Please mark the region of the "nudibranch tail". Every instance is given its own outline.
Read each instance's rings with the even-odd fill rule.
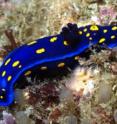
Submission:
[[[36,70],[38,70],[38,72],[43,72],[48,73],[53,71],[54,72],[58,70],[61,70],[67,67],[72,67],[78,64],[78,60],[81,55],[85,53],[85,50],[89,48],[90,47],[90,43],[93,45],[97,44],[101,45],[105,44],[109,47],[112,48],[116,46],[117,46],[117,26],[108,26],[90,25],[83,27],[78,28],[76,24],[68,24],[68,26],[63,28],[60,34],[39,39],[33,41],[18,48],[17,48],[10,53],[4,60],[3,64],[0,68],[0,106],[7,106],[11,104],[13,102],[14,98],[14,85],[19,79],[24,77],[29,76]]]

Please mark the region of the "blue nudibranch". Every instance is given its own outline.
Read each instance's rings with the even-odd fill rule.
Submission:
[[[65,67],[71,67],[77,63],[78,56],[82,53],[88,48],[89,48],[89,43],[91,42],[94,46],[94,44],[98,44],[102,45],[104,43],[110,48],[117,46],[117,25],[109,26],[90,25],[83,27],[78,28],[76,24],[68,24],[68,26],[63,28],[60,34],[54,36],[50,36],[40,39],[38,39],[13,50],[4,60],[3,64],[0,68],[0,106],[7,106],[11,104],[13,102],[14,98],[14,92],[13,88],[18,79],[24,76],[28,76],[29,75],[36,69],[40,72],[46,70],[50,71],[54,71],[57,69],[61,69]]]

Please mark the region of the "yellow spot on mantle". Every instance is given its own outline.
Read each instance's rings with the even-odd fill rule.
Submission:
[[[37,43],[37,41],[33,41],[31,42],[30,42],[26,45],[32,45],[36,43]]]
[[[6,75],[6,71],[3,71],[2,73],[2,77],[4,77]]]
[[[89,40],[92,40],[92,37],[90,37]]]
[[[115,37],[115,35],[113,35],[112,34],[111,39],[114,39]]]
[[[78,34],[81,35],[83,34],[82,31],[79,31]]]
[[[44,66],[39,69],[43,70],[47,70],[47,68],[48,67]]]
[[[8,65],[11,60],[11,58],[10,58],[5,62],[5,66]]]
[[[7,81],[10,81],[12,78],[12,76],[8,76]]]
[[[98,31],[99,29],[97,25],[92,25],[90,28],[91,31]]]
[[[31,74],[32,73],[30,70],[28,71],[23,75],[27,76]]]
[[[89,37],[90,35],[90,33],[88,33],[87,32],[86,37]]]
[[[35,53],[40,54],[45,52],[45,49],[43,48],[41,48],[35,51],[37,52]]]
[[[59,62],[58,67],[62,67],[65,66],[65,63],[60,63]]]
[[[57,39],[57,37],[52,37],[50,40],[50,42],[55,42]]]
[[[18,66],[20,62],[19,61],[15,61],[12,65],[14,67]]]
[[[64,41],[64,45],[66,46],[70,45],[68,43],[68,41]]]
[[[87,28],[83,28],[85,29],[82,31],[86,32],[87,30]]]
[[[1,96],[0,95],[0,99],[3,99],[5,97]]]
[[[109,31],[106,29],[104,29],[103,32],[106,33]]]
[[[113,30],[117,30],[117,26],[113,26],[112,29]]]
[[[99,43],[103,43],[106,39],[105,38],[101,38],[99,41]]]

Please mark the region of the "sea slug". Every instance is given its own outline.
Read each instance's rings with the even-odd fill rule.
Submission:
[[[17,81],[18,79],[29,75],[37,68],[39,72],[48,70],[49,71],[55,71],[58,69],[62,69],[66,67],[71,67],[75,65],[78,61],[76,60],[79,58],[80,54],[84,52],[89,46],[90,43],[94,44],[98,44],[102,45],[104,43],[110,48],[117,46],[117,25],[109,26],[90,25],[83,27],[78,28],[76,24],[68,24],[66,28],[65,26],[60,33],[58,35],[45,37],[28,43],[20,47],[15,49],[5,58],[3,63],[1,67],[0,68],[0,106],[8,106],[13,102],[14,98],[14,85]]]

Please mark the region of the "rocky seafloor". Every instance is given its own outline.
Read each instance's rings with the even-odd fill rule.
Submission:
[[[47,77],[41,80],[37,75],[32,79],[31,77],[27,77],[25,82],[23,79],[15,89],[15,100],[13,104],[8,107],[0,107],[0,124],[117,124],[117,48],[111,49],[107,48],[103,49],[98,46],[94,46],[96,47],[90,49],[91,53],[90,57],[87,61],[83,58],[78,58],[80,65],[76,69],[72,71],[68,69],[69,73],[61,77],[61,74],[59,74],[55,77],[51,78]],[[76,23],[79,27],[90,24],[108,25],[112,25],[117,24],[117,0],[29,0],[0,0],[0,64],[2,64],[4,57],[11,51],[15,48],[21,45],[29,42],[35,39],[50,35],[57,34],[61,29],[64,26],[68,23]],[[97,48],[100,49],[97,53]],[[27,85],[23,84],[27,83]]]

